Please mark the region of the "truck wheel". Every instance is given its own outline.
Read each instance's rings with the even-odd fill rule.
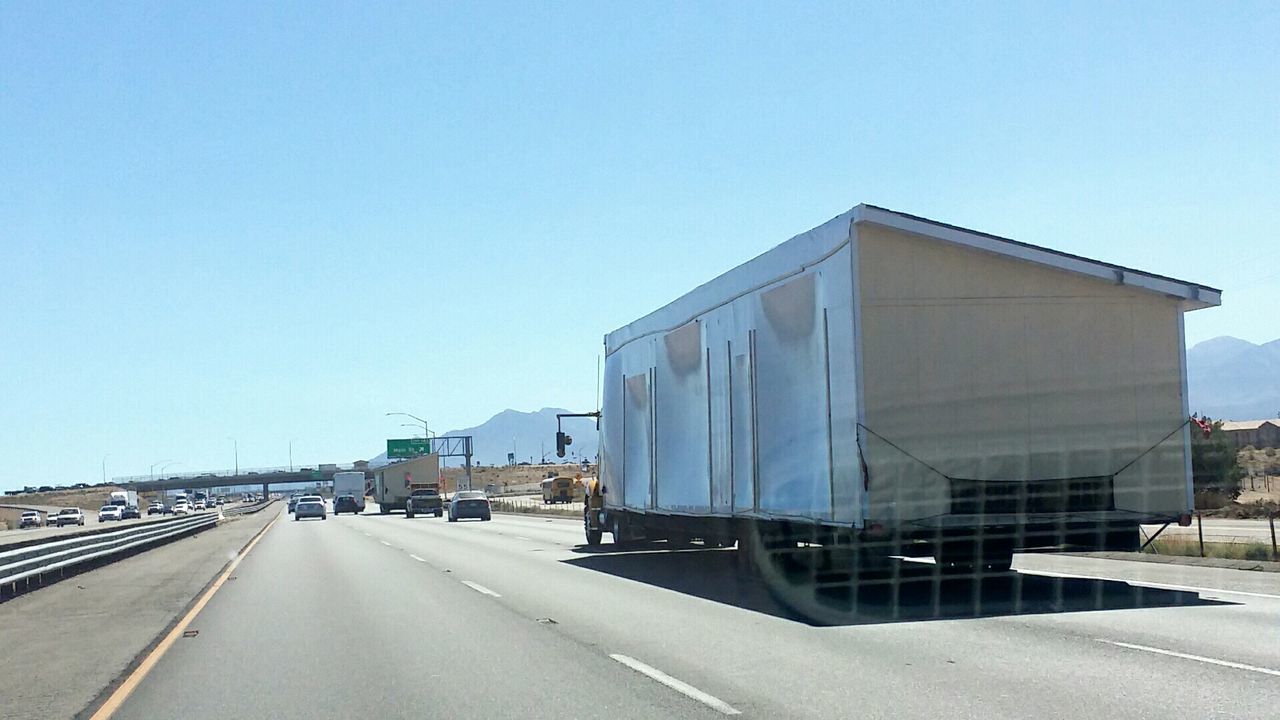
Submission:
[[[626,535],[626,529],[620,517],[614,516],[611,523],[611,533],[613,537],[613,543],[620,548],[625,548],[630,546],[630,542]]]
[[[436,518],[442,517],[444,511],[440,510],[436,510],[434,514]]]
[[[379,508],[380,510],[380,514],[384,515],[389,514],[389,508],[386,507],[386,505],[380,504]]]
[[[601,544],[602,540],[603,531],[598,528],[594,530],[586,530],[586,536],[587,544],[590,546],[597,546]]]
[[[412,519],[414,516],[413,510],[406,508],[406,513],[405,511],[406,518]]]

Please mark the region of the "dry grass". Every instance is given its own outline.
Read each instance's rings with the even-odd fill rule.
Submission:
[[[1205,542],[1204,547],[1204,557],[1240,560],[1276,560],[1272,556],[1272,548],[1266,543],[1233,543]],[[1197,540],[1177,537],[1159,537],[1143,551],[1157,554],[1190,557],[1200,557],[1200,546]]]
[[[500,488],[500,494],[515,493],[539,493],[539,483],[549,475],[574,477],[581,472],[580,465],[570,464],[520,466],[510,467],[483,467],[473,468],[472,479],[474,489],[483,489],[485,485],[493,483]],[[464,475],[463,469],[458,467],[447,467],[443,472],[446,482],[446,492],[452,492],[456,485],[458,479]],[[593,473],[594,469],[591,473],[583,473],[585,477]]]
[[[534,502],[522,502],[497,498],[491,501],[491,507],[496,512],[501,512],[569,517],[581,517],[584,513],[580,510],[575,510],[556,505],[545,506]]]
[[[41,493],[31,493],[15,496],[5,497],[2,502],[6,504],[29,505],[60,507],[77,507],[85,511],[96,511],[108,500],[110,492],[121,489],[113,486],[66,490]]]

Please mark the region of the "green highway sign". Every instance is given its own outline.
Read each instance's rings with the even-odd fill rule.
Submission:
[[[410,439],[387,439],[387,458],[411,458],[432,453],[430,440],[423,438],[414,438]]]

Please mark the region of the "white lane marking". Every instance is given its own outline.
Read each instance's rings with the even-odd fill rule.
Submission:
[[[1097,641],[1129,649],[1138,650],[1217,665],[1231,668],[1256,672],[1274,676],[1280,677],[1280,670],[1265,668],[1229,661],[1173,651],[1159,648],[1103,639]]]
[[[516,539],[524,541],[532,541],[530,538],[522,536],[515,536]]]
[[[392,544],[386,541],[380,541],[380,542],[382,545],[390,547],[391,545]]]
[[[1013,568],[1019,572],[1026,574],[1077,579],[1098,580],[1126,583],[1135,586],[1148,587],[1156,589],[1166,589],[1215,594],[1227,594],[1274,599],[1280,599],[1280,595],[1272,594],[1181,585],[1150,582],[1137,580],[1088,575],[1084,575],[1038,570],[1028,570]]]
[[[427,561],[426,560],[418,556],[413,554],[409,554],[409,558],[410,557],[416,561],[425,563]]]
[[[366,532],[364,533],[366,537],[372,537],[371,533]]]
[[[463,580],[462,583],[468,587],[482,594],[488,595],[496,598],[501,596],[501,595],[475,582],[467,580]]]
[[[609,654],[612,659],[673,689],[726,715],[737,715],[741,712],[721,700],[661,671],[631,657],[619,654]]]

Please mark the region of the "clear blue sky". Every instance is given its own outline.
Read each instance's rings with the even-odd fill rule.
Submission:
[[[378,453],[384,438],[410,432],[386,411],[420,413],[441,430],[474,424],[505,408],[592,407],[601,336],[711,277],[862,201],[1224,288],[1224,307],[1188,316],[1189,343],[1226,333],[1257,342],[1280,338],[1280,42],[1280,13],[1274,3],[745,4],[741,3],[243,3],[4,3],[0,7],[0,487],[98,480],[105,454],[108,475],[145,474],[153,461],[176,460],[170,471],[230,467],[236,437],[242,466],[284,465],[291,439],[296,462],[348,461]]]

